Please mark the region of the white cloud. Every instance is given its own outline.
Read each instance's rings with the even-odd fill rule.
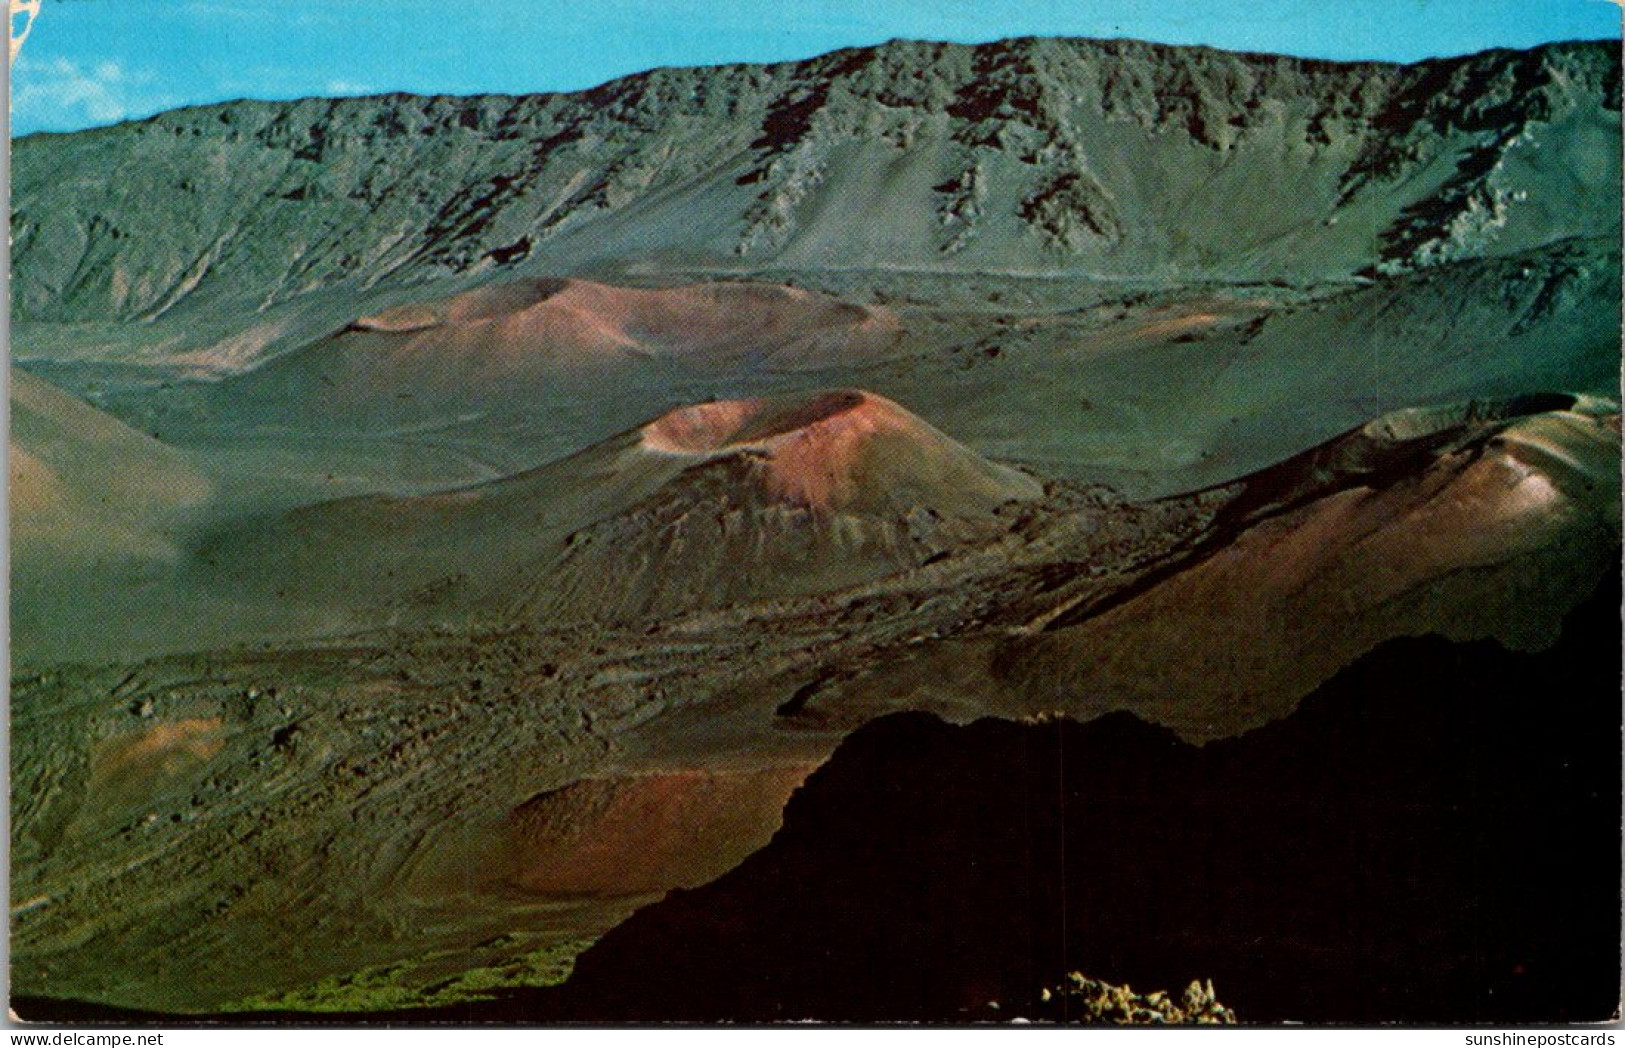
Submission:
[[[12,127],[19,132],[74,128],[111,123],[134,116],[144,116],[173,104],[173,99],[156,89],[156,77],[149,73],[133,73],[114,60],[82,64],[66,58],[36,59],[24,53],[13,66],[11,87]]]

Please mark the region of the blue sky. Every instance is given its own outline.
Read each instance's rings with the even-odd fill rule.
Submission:
[[[1502,46],[1524,47],[1551,40],[1619,36],[1620,8],[1610,0],[1047,0],[586,0],[46,0],[12,76],[12,134],[75,129],[142,116],[175,106],[243,97],[282,98],[405,90],[428,93],[523,92],[577,89],[653,66],[784,60],[899,37],[975,42],[1022,35],[1117,36],[1324,57],[1408,60]]]

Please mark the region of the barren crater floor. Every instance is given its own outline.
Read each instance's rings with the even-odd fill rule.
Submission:
[[[797,842],[830,839],[859,850],[819,860],[860,878],[868,805],[846,783],[883,779],[887,744],[933,774],[1000,782],[1012,748],[1051,735],[1083,754],[1121,730],[1144,752],[1252,789],[1245,755],[1311,761],[1328,701],[1367,743],[1405,720],[1391,696],[1366,720],[1358,687],[1399,653],[1416,681],[1474,658],[1531,677],[1552,658],[1595,657],[1562,631],[1619,561],[1619,48],[1583,42],[1402,65],[1324,62],[1115,41],[1027,39],[972,46],[903,41],[778,65],[659,70],[572,95],[235,102],[14,144],[11,412],[11,984],[29,1009],[358,1016],[489,1003],[605,1018],[662,1016],[577,996],[670,951],[668,936],[708,897],[753,914]],[[1337,972],[1316,970],[1325,1014],[1463,1020],[1477,990],[1445,979],[1439,996],[1340,997]],[[1425,709],[1430,730],[1515,742],[1505,722],[1528,698],[1498,693],[1489,728],[1455,692]],[[924,1017],[883,986],[862,1015],[803,985],[796,1018]],[[1201,976],[1125,939],[1088,976],[1122,983],[1113,955],[1170,982]],[[1022,976],[971,967],[942,971],[932,1008]],[[1495,944],[1508,958],[1562,955],[1532,925],[1506,924]],[[1240,909],[1201,943],[1216,966],[1251,932]],[[932,818],[997,823],[987,799],[961,789]],[[1280,994],[1219,985],[1221,997],[1290,1018]],[[738,981],[719,945],[686,978]],[[915,761],[910,738],[942,742],[944,761]],[[749,998],[749,1017],[781,1017],[780,999]],[[1558,732],[1540,735],[1543,759],[1566,760]],[[838,776],[818,770],[856,732]],[[549,998],[581,953],[584,976]]]

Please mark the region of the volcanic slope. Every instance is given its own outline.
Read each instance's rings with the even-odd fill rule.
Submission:
[[[904,707],[956,718],[1129,709],[1197,741],[1283,717],[1316,682],[1385,638],[1434,630],[1539,648],[1619,545],[1617,405],[1536,390],[1618,395],[1619,74],[1617,45],[1562,45],[1404,66],[1325,63],[1116,42],[1016,41],[975,47],[898,43],[777,66],[657,71],[573,96],[233,103],[16,145],[14,332],[19,363],[194,455],[218,486],[207,540],[176,568],[169,597],[87,620],[118,661],[13,674],[13,983],[24,993],[200,1011],[406,961],[422,991],[454,972],[603,933],[651,890],[698,883],[767,839],[781,798],[859,722]],[[195,652],[142,661],[133,625]],[[1475,398],[1494,404],[1393,416],[1394,409]]]
[[[1309,281],[1521,250],[1579,235],[1618,234],[1620,77],[1617,44],[1576,42],[1401,65],[1346,64],[1119,41],[1025,39],[973,46],[902,41],[777,65],[655,70],[572,95],[374,98],[233,103],[188,109],[78,135],[29,135],[14,148],[15,317],[26,356],[45,344],[134,359],[231,340],[240,359],[318,336],[330,317],[292,302],[314,292],[351,303],[388,300],[409,283],[482,281],[494,273],[627,272],[884,269],[1082,273],[1119,278]],[[118,345],[94,333],[106,320],[154,321]]]
[[[720,380],[737,383],[839,367],[855,369],[887,356],[904,334],[896,316],[884,308],[858,305],[789,286],[719,282],[663,288],[613,286],[584,280],[542,278],[492,283],[444,298],[413,301],[351,320],[342,331],[234,376],[229,362],[198,354],[175,362],[228,373],[227,380],[197,387],[208,411],[242,428],[258,420],[268,425],[365,432],[435,421],[485,432],[515,426],[534,431],[541,416],[563,429],[579,428],[582,401],[598,402],[597,415],[615,415],[603,393],[615,389],[615,399],[648,402],[677,389]]]
[[[1586,237],[1496,259],[1469,259],[1353,285],[1124,288],[1081,279],[969,279],[945,284],[894,274],[868,291],[852,277],[821,276],[831,295],[778,285],[714,283],[658,289],[558,280],[498,281],[449,298],[410,300],[381,313],[336,318],[342,330],[236,374],[131,387],[127,381],[98,381],[91,366],[31,361],[137,425],[219,462],[217,473],[293,477],[288,503],[315,501],[324,477],[348,478],[346,492],[415,494],[507,476],[605,440],[683,402],[780,396],[821,387],[857,386],[905,404],[930,404],[932,421],[975,449],[1050,477],[1111,486],[1135,498],[1158,497],[1228,482],[1312,447],[1383,412],[1420,404],[1556,389],[1608,393],[1618,387],[1619,245]]]
[[[1468,605],[1537,646],[1617,551],[1618,483],[1590,473],[1619,451],[1612,406],[1559,396],[1399,415],[1241,485],[1138,505],[1057,484],[1036,500],[1026,480],[928,441],[917,423],[868,395],[840,391],[793,401],[698,407],[643,426],[590,457],[606,470],[636,464],[654,493],[691,497],[693,476],[720,477],[743,525],[780,518],[833,541],[885,526],[904,502],[935,504],[939,540],[965,529],[976,541],[925,544],[858,585],[782,596],[808,577],[786,571],[770,599],[698,609],[691,594],[669,609],[631,603],[623,621],[592,621],[659,520],[622,511],[581,550],[590,608],[535,610],[528,575],[571,556],[561,538],[506,561],[537,515],[521,498],[505,520],[487,499],[535,476],[423,499],[328,505],[350,556],[305,563],[307,579],[340,569],[361,580],[424,550],[369,550],[398,519],[440,556],[454,524],[471,555],[496,540],[489,604],[431,591],[406,620],[431,623],[464,615],[467,629],[414,628],[29,674],[14,680],[14,979],[20,993],[202,1011],[387,964],[426,968],[602,934],[651,890],[696,883],[768,838],[778,801],[858,723],[897,708],[936,710],[956,720],[1061,709],[1086,718],[1124,706],[1193,740],[1225,736],[1288,713],[1327,665],[1358,657],[1360,643],[1435,629],[1443,612]],[[847,488],[797,464],[832,462],[858,420],[899,420],[930,470],[897,451],[866,467],[860,439]],[[1349,617],[1324,581],[1352,579],[1354,605],[1393,584],[1440,601]],[[1206,619],[1183,605],[1218,573],[1258,601]],[[1519,604],[1496,581],[1532,578],[1552,587]],[[748,581],[760,553],[734,546],[724,567]],[[290,550],[245,542],[241,555],[253,566],[291,555]],[[1260,621],[1282,632],[1248,661],[1229,657],[1256,641]],[[354,584],[348,599],[383,599],[400,582]],[[712,505],[704,545],[728,543]],[[1089,637],[1090,622],[1118,613],[1115,629]],[[492,937],[518,927],[525,936],[493,948]],[[1131,687],[1150,666],[1158,686]],[[675,578],[708,579],[676,564]],[[291,603],[258,601],[291,616]]]
[[[144,611],[183,558],[194,528],[199,527],[215,488],[193,457],[134,428],[26,372],[15,368],[10,371],[9,501],[12,635],[13,653],[25,657],[82,650],[106,629],[109,616],[125,620],[117,632],[140,631]]]
[[[215,105],[81,134],[32,136],[16,145],[14,350],[19,361],[146,430],[198,449],[243,448],[232,468],[366,477],[344,489],[414,493],[499,477],[601,441],[676,404],[850,384],[933,410],[933,420],[979,451],[1053,475],[1155,497],[1219,483],[1267,466],[1384,411],[1420,403],[1610,382],[1618,367],[1619,77],[1616,45],[1565,44],[1406,65],[1330,63],[1113,41],[1021,40],[972,47],[901,41],[782,65],[653,71],[576,95],[435,99],[404,97]],[[745,316],[779,330],[783,353],[725,334]]]
[[[205,498],[210,490],[195,465],[184,454],[22,370],[10,370],[10,432],[9,439],[11,530],[16,560],[31,565],[40,558],[62,556],[109,559],[175,556],[174,535],[164,535],[160,527]]]
[[[365,497],[323,504],[215,537],[202,556],[228,587],[259,574],[267,588],[291,602],[310,599],[356,610],[359,623],[465,620],[527,621],[584,618],[619,620],[835,590],[916,566],[951,549],[999,535],[1001,506],[1043,496],[1037,479],[985,460],[888,399],[853,389],[789,397],[715,402],[684,407],[570,457],[504,480],[418,498]]]
[[[1086,571],[1056,572],[1042,607],[1007,635],[936,640],[863,674],[834,675],[794,711],[809,726],[856,725],[886,710],[929,708],[960,719],[996,712],[1013,717],[1057,709],[1082,718],[1126,708],[1197,740],[1223,737],[1287,714],[1306,691],[1387,637],[1437,633],[1462,641],[1492,637],[1516,649],[1537,650],[1552,643],[1561,620],[1616,554],[1620,543],[1619,414],[1615,403],[1552,394],[1393,413],[1224,489],[1225,504],[1199,539],[1169,555],[1135,586],[1100,587]]]

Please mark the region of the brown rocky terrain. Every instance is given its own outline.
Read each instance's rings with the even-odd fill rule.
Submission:
[[[1593,839],[1618,769],[1584,747],[1619,731],[1597,719],[1618,649],[1573,640],[1577,609],[1617,568],[1620,539],[1619,48],[1587,42],[1402,65],[1328,62],[1114,41],[1018,40],[971,46],[900,41],[786,64],[654,71],[572,95],[235,102],[13,144],[11,984],[33,1014],[351,1012],[426,1007],[453,1018],[964,1018],[1021,1005],[1074,969],[1113,984],[1177,987],[1212,977],[1245,1020],[1599,1018],[1598,907],[1617,916],[1617,871],[1538,893],[1462,873],[1534,843]],[[1010,783],[1082,806],[1020,809],[1070,843],[1071,866],[1011,839]],[[884,973],[848,962],[866,930],[837,915],[884,912],[900,953]],[[781,857],[806,846],[829,877],[790,888]],[[707,937],[739,920],[762,929],[760,958]],[[675,971],[661,992],[628,999],[631,971]],[[1307,973],[1289,1000],[1249,962]],[[1378,931],[1351,953],[1340,913]],[[1346,871],[1398,871],[1349,895]],[[939,950],[968,920],[975,951]],[[973,879],[933,881],[926,855]],[[1262,878],[1262,855],[1300,876]]]

